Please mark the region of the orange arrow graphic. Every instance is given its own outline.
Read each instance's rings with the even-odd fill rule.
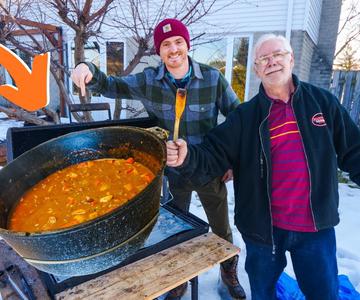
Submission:
[[[8,72],[12,77],[16,83],[16,87],[8,84],[2,85],[0,87],[0,95],[1,95],[11,102],[29,111],[35,111],[48,105],[49,101],[49,62],[50,58],[49,53],[41,54],[34,57],[33,63],[32,72],[22,59],[15,54],[10,50],[1,44],[0,45],[0,65],[3,65]]]

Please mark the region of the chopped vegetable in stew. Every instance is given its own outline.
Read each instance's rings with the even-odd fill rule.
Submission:
[[[125,159],[101,159],[79,163],[58,171],[45,178],[24,194],[12,214],[9,223],[9,230],[28,232],[35,232],[53,230],[69,227],[101,216],[121,206],[140,192],[153,180],[154,174],[145,166],[131,158]]]

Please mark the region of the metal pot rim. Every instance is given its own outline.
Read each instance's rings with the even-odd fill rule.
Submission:
[[[10,235],[14,237],[24,238],[45,237],[59,234],[60,233],[74,232],[85,229],[86,227],[91,226],[97,223],[105,222],[110,216],[114,215],[130,208],[136,204],[134,200],[139,196],[147,192],[147,190],[151,188],[158,176],[161,176],[166,163],[166,159],[165,146],[163,146],[164,151],[160,165],[159,171],[155,175],[153,179],[146,188],[132,198],[125,204],[109,212],[94,219],[66,228],[49,231],[33,232],[34,233],[19,231],[13,231],[0,227],[0,235]],[[83,134],[87,134],[95,132],[119,130],[122,131],[128,130],[141,133],[150,136],[160,144],[164,142],[154,133],[140,127],[130,126],[111,126],[107,127],[104,127],[88,129],[69,133],[49,140],[36,146],[20,155],[1,170],[0,173],[6,171],[6,169],[11,167],[11,165],[22,158],[30,155],[46,145],[75,136]]]

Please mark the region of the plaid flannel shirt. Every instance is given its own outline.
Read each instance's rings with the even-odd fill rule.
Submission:
[[[221,73],[216,69],[206,65],[198,63],[190,58],[189,59],[193,69],[190,80],[186,86],[187,92],[186,107],[181,119],[179,132],[179,136],[191,144],[196,144],[201,142],[204,135],[211,129],[217,125],[217,120],[219,111],[225,116],[234,109],[240,102],[229,84]],[[112,98],[135,99],[141,101],[150,116],[157,119],[160,127],[170,131],[170,139],[172,139],[175,117],[175,109],[176,87],[165,75],[166,69],[162,62],[157,68],[151,67],[145,68],[142,72],[135,74],[121,77],[107,76],[91,63],[87,63],[93,75],[93,79],[86,85],[90,90],[101,93],[105,97]]]

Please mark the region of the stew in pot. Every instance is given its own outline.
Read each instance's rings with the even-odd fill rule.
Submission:
[[[146,187],[151,182],[155,175],[145,166],[131,158],[125,159],[102,159],[83,162],[58,171],[45,178],[25,193],[11,215],[9,223],[9,229],[14,231],[33,232],[53,230],[69,227],[95,218],[105,214],[123,205]]]

